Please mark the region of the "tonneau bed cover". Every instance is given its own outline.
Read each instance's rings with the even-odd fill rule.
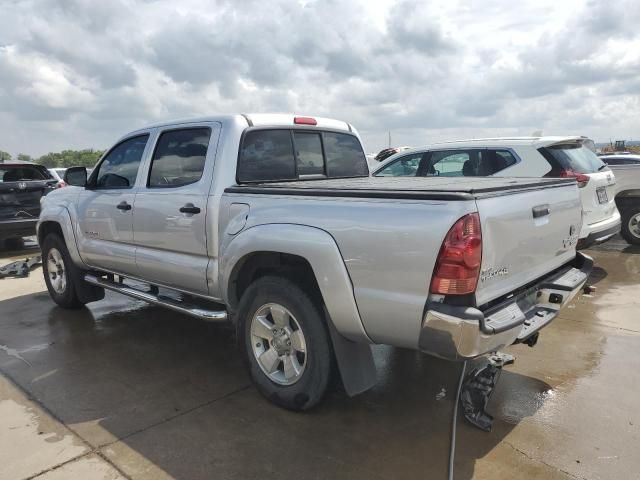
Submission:
[[[575,183],[575,179],[541,178],[462,177],[366,177],[358,178],[305,180],[284,182],[257,183],[237,185],[228,188],[224,191],[228,193],[315,196],[409,199],[442,200],[468,200],[488,196],[505,195],[512,191],[519,191],[531,189],[543,189],[564,186]]]

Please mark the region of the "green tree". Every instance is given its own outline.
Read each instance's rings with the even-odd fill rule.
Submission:
[[[61,152],[51,152],[40,157],[35,161],[49,168],[60,167],[68,168],[74,166],[84,166],[88,168],[93,168],[98,160],[104,152],[100,150],[88,149],[82,150],[64,150]]]
[[[0,162],[9,161],[13,158],[12,157],[8,152],[0,151]]]
[[[33,159],[30,155],[21,153],[19,153],[17,157],[17,160],[22,161],[32,162],[33,160]]]

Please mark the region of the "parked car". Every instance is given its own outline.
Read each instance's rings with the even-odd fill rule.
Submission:
[[[373,172],[373,176],[444,176],[448,177],[471,176],[529,177],[574,178],[578,185],[582,202],[584,218],[579,237],[579,248],[586,248],[595,244],[604,242],[620,231],[621,218],[614,200],[616,179],[610,169],[585,143],[588,139],[575,137],[534,137],[479,139],[440,143],[399,153],[388,159]]]
[[[269,400],[288,409],[305,410],[321,401],[336,363],[346,390],[351,396],[374,386],[376,377],[370,344],[379,343],[409,348],[454,361],[476,357],[514,343],[536,344],[538,333],[583,286],[593,262],[575,250],[582,219],[578,188],[574,179],[437,178],[370,178],[358,133],[349,123],[330,119],[266,114],[221,116],[187,122],[160,124],[128,133],[109,150],[87,180],[85,168],[69,168],[64,179],[70,186],[46,196],[38,227],[38,239],[42,247],[44,277],[51,298],[63,308],[75,308],[104,297],[104,288],[206,320],[234,322],[243,356],[255,385]]]
[[[628,243],[636,245],[640,245],[640,155],[627,153],[614,152],[610,154],[601,155],[600,159],[607,164],[616,177],[615,201],[622,218],[621,234]]]
[[[22,162],[0,163],[0,241],[15,241],[23,237],[35,235],[38,218],[40,211],[40,198],[55,189],[56,181],[50,174],[44,166]]]
[[[54,178],[58,181],[57,186],[57,188],[60,188],[66,186],[66,184],[64,181],[64,174],[66,170],[66,168],[49,168],[48,170],[49,172],[52,176]]]

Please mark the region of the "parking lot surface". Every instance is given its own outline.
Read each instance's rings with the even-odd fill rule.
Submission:
[[[47,295],[39,267],[26,279],[0,279],[0,479],[38,478],[227,479],[273,478],[290,479],[446,479],[451,418],[460,366],[406,350],[375,346],[379,383],[372,391],[351,399],[337,388],[318,409],[301,414],[284,411],[264,400],[253,388],[243,368],[232,327],[206,323],[107,292],[106,299],[74,312],[57,308]],[[489,407],[495,419],[492,432],[484,433],[459,420],[456,463],[456,479],[640,479],[640,412],[638,400],[640,353],[640,251],[617,239],[588,252],[597,262],[591,281],[597,291],[577,297],[553,324],[542,331],[537,347],[515,346],[505,350],[516,356],[515,364],[504,369]],[[2,252],[0,264],[38,251],[29,247],[23,252]]]

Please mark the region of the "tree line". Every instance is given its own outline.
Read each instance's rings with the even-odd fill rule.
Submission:
[[[16,159],[20,161],[27,161],[37,163],[49,168],[61,167],[66,168],[73,166],[83,166],[92,168],[104,152],[103,150],[86,149],[82,150],[64,150],[60,152],[51,152],[35,158],[29,155],[21,153],[17,155]],[[8,152],[0,151],[0,161],[7,162],[13,160],[12,156]]]

